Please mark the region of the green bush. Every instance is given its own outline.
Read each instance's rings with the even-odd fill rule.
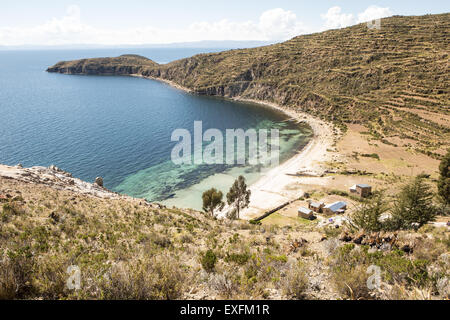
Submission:
[[[375,159],[380,160],[380,158],[378,154],[374,153],[370,154],[361,154],[362,157],[374,158]]]
[[[209,249],[201,256],[201,263],[204,270],[208,272],[213,272],[215,269],[215,265],[217,261],[217,257],[213,250]]]
[[[250,258],[250,254],[247,252],[243,252],[245,253],[235,253],[227,254],[227,256],[225,259],[226,262],[231,262],[235,263],[239,265],[243,265],[247,263]]]
[[[442,160],[440,165],[439,167],[440,175],[438,183],[438,191],[439,195],[443,201],[446,205],[450,205],[450,148],[447,153]]]
[[[341,196],[346,197],[349,195],[347,192],[335,189],[328,191],[329,196],[330,195],[337,195]]]

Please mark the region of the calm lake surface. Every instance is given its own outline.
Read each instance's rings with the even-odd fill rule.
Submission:
[[[226,191],[238,175],[242,174],[247,177],[249,183],[255,182],[260,176],[257,169],[249,166],[201,165],[174,165],[170,159],[172,149],[177,143],[171,141],[172,131],[178,128],[188,129],[193,135],[194,121],[202,120],[204,131],[214,127],[225,133],[225,129],[280,128],[281,152],[281,161],[286,160],[300,150],[307,142],[311,134],[310,130],[291,121],[284,115],[271,109],[251,104],[239,103],[217,98],[197,96],[185,93],[160,82],[129,77],[85,76],[71,76],[44,72],[46,68],[59,61],[93,57],[116,56],[128,53],[140,54],[160,63],[164,63],[203,52],[221,51],[217,49],[106,49],[100,50],[29,51],[0,51],[0,163],[11,165],[21,163],[25,166],[48,166],[53,164],[86,181],[93,181],[96,176],[103,176],[106,187],[114,191],[182,207],[201,208],[201,193],[212,186]]]

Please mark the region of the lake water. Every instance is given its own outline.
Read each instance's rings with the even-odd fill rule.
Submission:
[[[219,49],[107,49],[102,50],[28,51],[0,51],[0,163],[11,165],[21,163],[25,166],[48,166],[53,164],[86,181],[93,181],[96,176],[103,176],[106,187],[118,192],[182,207],[201,208],[201,193],[210,187],[214,186],[226,192],[236,177],[242,173],[251,184],[259,178],[258,169],[249,166],[201,165],[174,165],[170,159],[172,149],[177,142],[171,142],[171,133],[179,127],[193,132],[194,121],[199,120],[203,121],[203,130],[210,128],[224,129],[280,128],[281,161],[285,161],[305,145],[311,134],[310,130],[291,121],[284,115],[271,109],[251,104],[233,102],[224,99],[191,95],[156,81],[129,77],[85,76],[71,76],[44,72],[47,67],[59,61],[93,57],[116,56],[127,53],[141,54],[161,64],[201,52],[214,51]]]

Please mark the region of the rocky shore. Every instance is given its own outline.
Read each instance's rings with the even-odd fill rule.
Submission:
[[[117,199],[127,197],[108,190],[101,185],[100,179],[96,179],[98,183],[90,183],[73,177],[72,174],[65,171],[53,165],[49,167],[36,166],[29,168],[24,168],[20,165],[14,166],[8,166],[0,164],[0,177],[7,179],[14,179],[21,182],[39,184],[49,186],[58,190],[66,190],[85,195],[89,195],[101,198],[110,199]]]

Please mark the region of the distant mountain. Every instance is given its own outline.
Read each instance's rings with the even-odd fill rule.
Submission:
[[[253,99],[276,103],[287,108],[295,108],[334,122],[345,130],[347,122],[363,124],[372,138],[387,144],[394,144],[400,139],[411,141],[411,149],[439,158],[450,145],[450,127],[444,124],[440,115],[450,115],[450,98],[449,45],[450,14],[445,14],[406,17],[397,16],[381,20],[381,29],[371,29],[365,24],[298,37],[280,44],[241,50],[232,50],[216,53],[202,54],[161,65],[142,59],[115,58],[84,60],[60,63],[47,70],[51,72],[99,74],[135,74],[172,81],[198,94]]]
[[[4,46],[0,45],[0,50],[72,50],[93,49],[128,48],[201,48],[220,48],[227,49],[250,48],[272,44],[276,41],[200,41],[196,42],[171,43],[167,44],[154,44],[132,45],[107,45],[85,44],[54,45],[31,45],[9,46]]]
[[[156,47],[161,48],[228,48],[232,49],[245,48],[250,48],[268,45],[276,43],[276,41],[201,41],[197,42],[191,42],[177,43],[165,44],[143,45],[139,47],[150,48]]]

